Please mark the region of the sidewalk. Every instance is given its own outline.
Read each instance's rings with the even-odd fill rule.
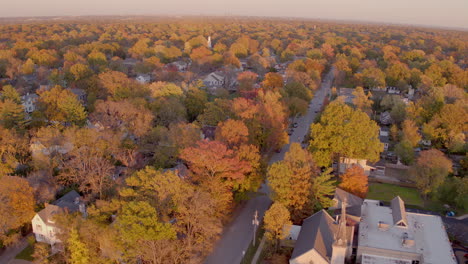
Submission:
[[[252,260],[251,264],[257,264],[258,258],[259,258],[264,246],[266,240],[266,236],[264,235],[262,239]]]
[[[28,246],[27,237],[23,237],[22,239],[15,244],[11,246],[6,248],[0,256],[0,263],[3,264],[7,264],[16,257],[17,253],[18,254],[24,249]]]

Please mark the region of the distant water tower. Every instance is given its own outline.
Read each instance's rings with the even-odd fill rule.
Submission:
[[[212,36],[208,36],[207,45],[207,47],[211,49],[212,48],[211,37]]]

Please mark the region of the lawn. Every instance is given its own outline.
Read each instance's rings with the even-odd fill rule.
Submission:
[[[396,185],[381,183],[371,183],[369,186],[369,190],[368,194],[366,198],[371,199],[385,201],[391,201],[394,197],[399,196],[402,198],[405,204],[418,206],[423,207],[424,203],[417,190],[413,188],[401,187]]]
[[[29,261],[33,261],[34,260],[32,256],[34,250],[32,246],[30,245],[29,245],[14,258],[19,259],[21,259]]]

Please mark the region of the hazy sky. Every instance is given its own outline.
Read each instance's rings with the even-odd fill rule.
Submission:
[[[352,20],[415,24],[468,28],[468,0],[1,0],[0,17],[27,16],[53,16],[76,15],[136,15],[140,14],[153,15],[187,14],[192,15],[220,15],[279,16]]]

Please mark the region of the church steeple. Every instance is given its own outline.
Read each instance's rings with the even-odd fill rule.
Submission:
[[[212,47],[211,36],[208,36],[207,45],[207,47],[211,49]]]

